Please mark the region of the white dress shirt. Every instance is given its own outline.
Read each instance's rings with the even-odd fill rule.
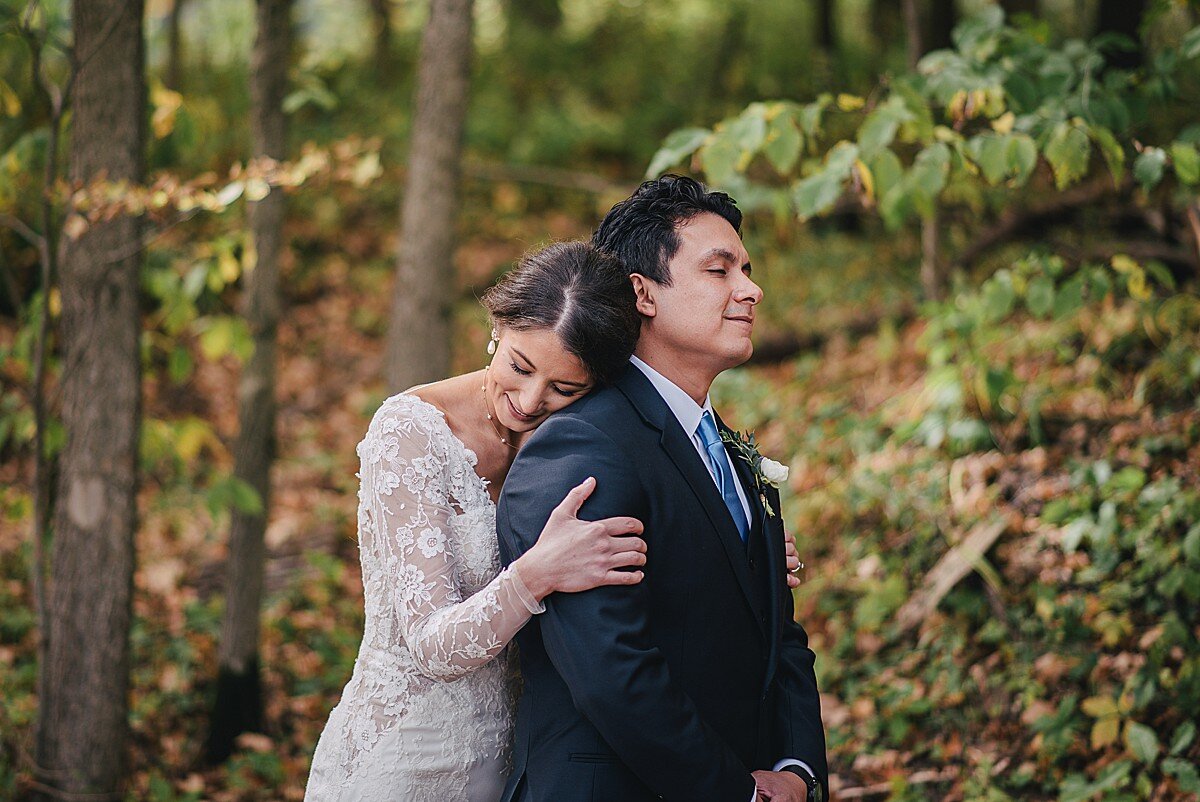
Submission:
[[[698,430],[702,416],[706,411],[713,414],[710,398],[707,394],[702,408],[687,393],[635,355],[629,359],[649,380],[672,412],[699,453],[715,484],[719,485]],[[773,770],[778,771],[787,766],[797,765],[815,778],[815,774],[807,764],[794,758],[784,758],[774,765]],[[735,480],[734,485],[748,522],[752,520],[748,503],[741,482]],[[724,451],[730,476],[737,476],[727,451]],[[757,789],[752,796],[751,802],[757,800]]]
[[[703,408],[699,405],[683,390],[636,356],[631,356],[630,360],[649,380],[668,406],[693,444],[719,490],[719,482],[709,462],[710,458],[698,431],[699,424],[705,412],[712,413],[715,425],[716,417],[712,409],[710,397],[706,396]],[[722,449],[726,462],[728,475],[735,478],[734,485],[747,522],[753,520],[741,481],[737,481],[738,474],[729,458],[728,452]]]

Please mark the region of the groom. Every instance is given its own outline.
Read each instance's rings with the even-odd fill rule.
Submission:
[[[502,558],[508,563],[532,546],[551,512],[572,487],[592,475],[598,484],[579,517],[633,516],[643,521],[649,549],[642,583],[547,597],[546,610],[518,634],[524,683],[514,743],[514,770],[503,798],[507,802],[637,802],[654,799],[753,802],[758,787],[772,800],[824,800],[827,766],[814,663],[804,630],[793,621],[793,601],[785,583],[782,522],[776,490],[756,479],[744,457],[722,445],[723,427],[707,400],[715,376],[749,359],[755,307],[762,298],[739,234],[741,214],[727,194],[706,191],[692,179],[669,175],[645,184],[606,215],[592,241],[623,260],[634,286],[642,330],[632,363],[615,385],[599,390],[548,419],[524,445],[506,479],[497,515]]]

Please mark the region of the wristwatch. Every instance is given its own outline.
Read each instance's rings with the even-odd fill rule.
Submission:
[[[805,783],[807,787],[806,802],[826,802],[827,797],[824,788],[820,782],[806,770],[799,766],[795,765],[788,765],[779,770],[790,772],[801,778]]]

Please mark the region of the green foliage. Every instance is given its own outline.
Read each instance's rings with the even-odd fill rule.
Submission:
[[[692,127],[671,135],[650,163],[650,177],[692,155],[708,180],[768,208],[792,208],[802,221],[829,212],[847,193],[866,207],[875,207],[891,230],[916,216],[926,217],[960,185],[982,180],[989,186],[1024,187],[1044,162],[1060,192],[1092,174],[1097,149],[1118,184],[1123,180],[1128,156],[1136,153],[1131,174],[1146,192],[1154,189],[1170,174],[1179,185],[1200,184],[1200,156],[1183,131],[1161,146],[1143,146],[1137,119],[1148,104],[1176,98],[1175,72],[1191,69],[1199,27],[1185,36],[1179,50],[1160,53],[1154,67],[1159,82],[1105,67],[1101,41],[1086,43],[1072,39],[1056,47],[1048,45],[1033,31],[1006,26],[998,6],[990,6],[955,30],[954,49],[927,54],[916,73],[885,81],[869,98],[824,95],[807,105],[783,101],[750,104],[742,113],[717,124],[709,131]],[[755,166],[761,155],[771,171]]]

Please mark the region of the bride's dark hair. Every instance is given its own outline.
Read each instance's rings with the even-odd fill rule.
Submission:
[[[557,243],[524,255],[515,267],[484,293],[481,300],[496,325],[520,330],[549,329],[557,334],[567,351],[580,359],[593,381],[599,384],[610,383],[627,364],[638,336],[640,321],[635,308],[635,298],[628,275],[618,259],[602,252],[588,242]]]

